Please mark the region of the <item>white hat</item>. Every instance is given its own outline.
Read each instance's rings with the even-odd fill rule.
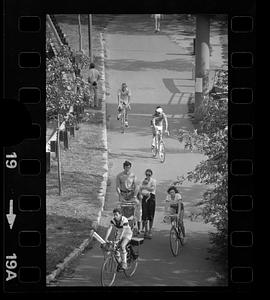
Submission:
[[[157,107],[156,112],[161,113],[163,112],[163,110],[160,106],[160,108],[158,108]]]

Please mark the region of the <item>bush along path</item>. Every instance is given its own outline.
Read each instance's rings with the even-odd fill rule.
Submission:
[[[97,229],[103,208],[107,185],[108,169],[107,144],[105,104],[105,81],[104,58],[103,39],[102,34],[96,34],[95,39],[95,53],[98,53],[97,58],[97,66],[101,73],[100,87],[99,88],[100,110],[85,109],[83,118],[79,130],[75,131],[75,136],[69,138],[69,149],[65,151],[61,148],[61,160],[63,192],[61,196],[58,196],[57,165],[56,158],[52,157],[51,170],[47,175],[46,182],[47,236],[46,254],[47,270],[47,284],[55,280],[58,275],[90,244],[92,229]]]

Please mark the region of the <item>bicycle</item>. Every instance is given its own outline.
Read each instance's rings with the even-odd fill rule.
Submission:
[[[116,274],[123,271],[127,278],[131,278],[135,273],[138,265],[139,251],[139,247],[143,242],[143,238],[132,238],[126,246],[127,256],[127,268],[123,269],[121,265],[121,259],[119,249],[119,241],[111,241],[105,244],[101,244],[101,248],[103,249],[104,253],[104,261],[101,270],[101,286],[112,286],[116,278]],[[137,246],[137,249],[134,247]]]
[[[158,129],[157,131],[156,129],[155,142],[155,147],[151,146],[151,150],[152,150],[153,157],[156,157],[158,155],[161,162],[162,163],[164,163],[165,159],[165,147],[162,135],[162,131]]]
[[[124,102],[122,105],[120,118],[121,124],[121,132],[124,133],[125,133],[125,128],[127,127],[126,124],[127,107],[127,106]]]
[[[184,246],[185,228],[183,223],[179,221],[178,215],[171,215],[167,216],[169,217],[171,223],[170,236],[169,234],[170,242],[170,248],[173,255],[173,256],[177,256],[179,254],[180,244],[183,246]]]

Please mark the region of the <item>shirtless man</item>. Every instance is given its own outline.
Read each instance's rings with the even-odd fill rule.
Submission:
[[[124,203],[125,201],[132,202],[135,204],[135,210],[134,215],[136,222],[139,222],[137,225],[138,225],[138,229],[140,229],[140,222],[141,215],[140,202],[137,197],[139,190],[139,186],[136,182],[136,178],[135,174],[130,171],[132,163],[126,160],[123,164],[124,171],[121,172],[117,175],[116,180],[116,190],[119,196],[119,198],[120,202]]]

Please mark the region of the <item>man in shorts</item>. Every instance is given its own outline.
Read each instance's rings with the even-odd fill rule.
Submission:
[[[159,32],[160,30],[160,24],[161,14],[153,14],[154,19],[155,23],[155,32]]]
[[[132,237],[132,231],[129,225],[128,219],[122,215],[121,209],[117,208],[116,207],[113,211],[113,219],[111,219],[110,224],[108,228],[106,233],[105,240],[107,243],[113,226],[116,230],[116,240],[119,240],[120,250],[121,250],[122,268],[125,269],[127,268],[127,255],[126,246],[131,239]]]
[[[95,64],[94,63],[90,63],[90,69],[88,79],[89,84],[91,85],[91,88],[94,92],[94,107],[97,108],[98,106],[98,99],[97,92],[98,86],[97,84],[101,77],[99,71],[95,68]]]

